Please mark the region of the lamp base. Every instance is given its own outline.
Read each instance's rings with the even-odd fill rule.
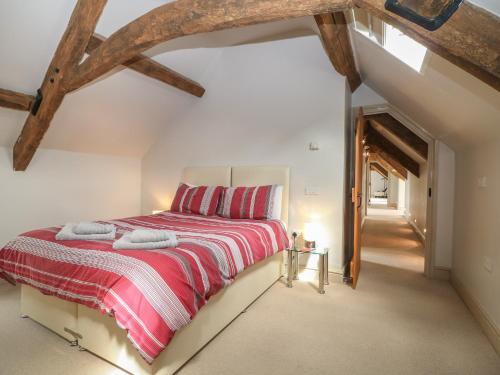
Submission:
[[[316,244],[315,241],[311,241],[305,240],[304,243],[304,247],[308,249],[312,249],[316,248]]]

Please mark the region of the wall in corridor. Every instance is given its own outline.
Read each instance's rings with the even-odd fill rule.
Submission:
[[[386,179],[379,173],[375,171],[370,171],[371,194],[373,195],[376,192],[383,192],[386,187]]]
[[[390,172],[388,174],[388,202],[387,202],[389,207],[397,208],[398,201],[399,195],[399,178]]]
[[[498,196],[500,189],[500,138],[462,151],[457,151],[456,158],[456,182],[453,268],[453,275],[460,280],[467,290],[473,297],[492,323],[496,325],[497,332],[500,332],[500,300],[499,296],[500,276],[500,229],[499,225],[500,209],[500,200]]]
[[[453,232],[454,210],[455,188],[455,152],[450,148],[441,142],[436,142],[436,168],[435,207],[435,223],[434,227],[435,233],[434,245],[435,249],[434,264],[435,267],[449,269],[452,267],[453,249]]]
[[[411,173],[408,173],[407,188],[408,192],[406,205],[407,219],[423,240],[425,238],[427,203],[427,175],[428,171],[426,163],[420,165],[420,177],[418,178]]]

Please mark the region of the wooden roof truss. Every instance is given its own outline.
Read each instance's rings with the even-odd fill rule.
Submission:
[[[346,77],[352,90],[359,86],[361,79],[356,69],[343,12],[355,6],[363,8],[386,22],[395,26],[433,51],[500,91],[500,61],[498,47],[500,43],[500,20],[495,15],[465,2],[447,23],[436,31],[430,32],[384,9],[384,0],[179,0],[157,7],[118,30],[105,40],[93,33],[107,0],[78,0],[65,32],[60,41],[41,86],[37,101],[33,96],[0,90],[0,106],[31,111],[13,150],[14,170],[26,169],[66,94],[79,88],[101,77],[116,67],[123,65],[197,96],[202,96],[205,90],[197,83],[153,61],[141,53],[160,43],[184,36],[305,16],[315,16],[325,50],[336,70]],[[82,63],[85,52],[90,54]],[[382,149],[383,145],[374,146]]]

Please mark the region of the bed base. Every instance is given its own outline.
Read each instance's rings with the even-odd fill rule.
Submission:
[[[32,287],[23,284],[21,294],[21,312],[71,342],[78,338],[78,345],[117,366],[133,374],[142,375],[164,375],[173,374],[231,322],[275,282],[281,277],[283,254],[279,253],[245,270],[239,275],[234,283],[217,294],[202,308],[190,324],[178,331],[170,343],[151,366],[147,365],[126,337],[126,332],[118,327],[114,319],[88,307],[42,294]]]

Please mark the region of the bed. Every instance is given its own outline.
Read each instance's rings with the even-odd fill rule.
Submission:
[[[245,238],[253,252],[238,266],[227,266],[227,275],[219,279],[209,271],[201,278],[201,272],[191,275],[190,285],[186,285],[187,277],[180,281],[170,273],[164,277],[181,288],[182,304],[175,305],[177,310],[185,310],[168,317],[178,328],[176,333],[156,334],[166,329],[157,324],[158,320],[147,323],[145,317],[150,315],[145,307],[157,300],[139,293],[139,298],[146,298],[148,303],[133,305],[138,296],[134,295],[124,303],[117,303],[117,295],[114,291],[125,288],[128,294],[128,285],[122,285],[122,279],[106,279],[107,284],[103,285],[106,296],[114,296],[110,301],[108,297],[90,301],[78,299],[78,293],[59,295],[63,299],[41,293],[33,287],[23,284],[21,296],[21,312],[67,339],[72,341],[77,340],[81,347],[134,374],[171,374],[177,370],[282,275],[282,256],[280,252],[286,243],[286,231],[279,229],[280,222],[257,222],[253,220],[240,220],[236,223],[230,219],[201,217],[195,215],[164,212],[157,214],[113,221],[120,232],[138,226],[175,229],[171,226],[181,226],[185,233],[180,235],[179,251],[201,254],[198,246],[213,246],[222,234],[232,233],[232,238]],[[287,222],[288,208],[289,170],[285,167],[204,167],[184,169],[183,182],[200,185],[246,186],[268,184],[279,184],[284,186],[282,204],[282,221]],[[49,239],[58,228],[50,228],[26,235],[23,243],[14,245],[23,250],[32,248],[38,252],[42,248],[36,242],[45,236]],[[272,232],[274,246],[259,248],[258,241],[251,243],[250,232],[259,232],[261,237]],[[170,261],[181,268],[187,266],[174,257],[169,250]],[[102,251],[96,256],[102,256],[103,245],[96,249],[89,245],[88,251]],[[159,264],[154,257],[148,260],[140,259],[142,263]],[[58,254],[71,253],[71,249],[58,249]],[[131,267],[129,258],[136,258],[128,253],[126,269]],[[148,257],[167,256],[163,254],[147,254]],[[97,288],[92,284],[83,288]],[[126,280],[134,277],[127,273]],[[145,256],[138,253],[137,259]],[[91,274],[88,282],[94,281]],[[240,247],[238,254],[244,253]],[[110,317],[102,312],[115,316]],[[200,245],[201,232],[203,237]],[[134,329],[139,324],[139,330]]]

